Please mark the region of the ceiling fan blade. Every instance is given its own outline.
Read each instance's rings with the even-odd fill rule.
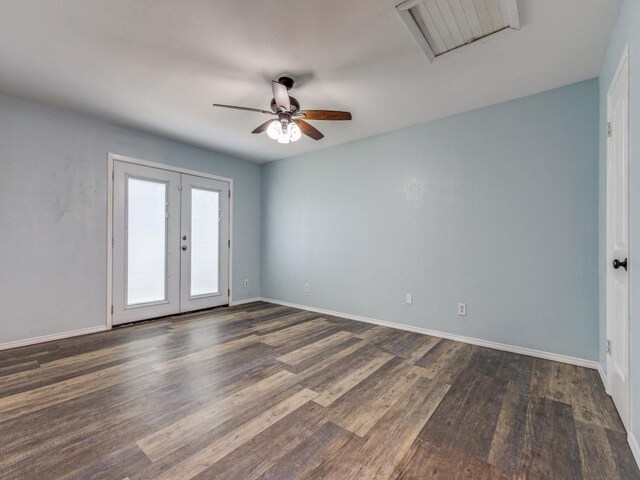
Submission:
[[[290,111],[291,106],[287,88],[286,86],[276,81],[273,81],[272,84],[273,93],[276,104],[279,108],[283,108],[286,112]]]
[[[325,110],[304,110],[297,113],[301,115],[306,119],[311,120],[352,120],[352,116],[350,112],[337,111]]]
[[[214,107],[219,107],[233,109],[261,113],[273,115],[275,114],[271,111],[257,109],[245,107],[229,105],[221,104],[213,104]]]
[[[251,133],[256,134],[261,133],[267,129],[270,124],[275,120],[271,119],[270,119],[259,126],[252,131]]]
[[[302,132],[303,133],[308,136],[315,140],[320,140],[325,136],[321,132],[311,125],[303,120],[298,119],[294,121],[299,127]]]

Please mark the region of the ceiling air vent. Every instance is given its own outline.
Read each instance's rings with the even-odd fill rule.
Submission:
[[[446,53],[508,29],[520,29],[517,0],[407,0],[396,6],[397,11],[431,63],[438,57]]]

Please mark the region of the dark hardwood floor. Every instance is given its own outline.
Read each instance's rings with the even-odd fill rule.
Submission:
[[[7,479],[262,479],[409,479],[640,479],[640,475],[627,444],[624,429],[596,371],[264,303],[256,303],[141,324],[92,335],[0,352],[0,478]]]

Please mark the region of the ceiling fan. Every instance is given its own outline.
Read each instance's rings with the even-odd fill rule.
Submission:
[[[278,116],[277,120],[271,119],[265,122],[251,132],[255,134],[261,133],[266,130],[269,137],[283,144],[297,141],[304,134],[315,140],[321,140],[325,135],[304,120],[351,120],[353,115],[349,112],[326,110],[301,110],[299,102],[294,98],[289,96],[288,92],[293,86],[294,82],[292,78],[284,76],[272,82],[273,98],[270,105],[271,111],[223,104],[213,104],[213,106],[255,112]]]

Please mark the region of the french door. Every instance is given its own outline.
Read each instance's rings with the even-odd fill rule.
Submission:
[[[223,181],[115,160],[114,166],[113,269],[113,325],[228,304],[229,296],[229,183]]]
[[[180,296],[181,312],[212,307],[228,303],[229,239],[229,183],[195,176],[181,174],[182,195],[181,208],[181,281]]]

